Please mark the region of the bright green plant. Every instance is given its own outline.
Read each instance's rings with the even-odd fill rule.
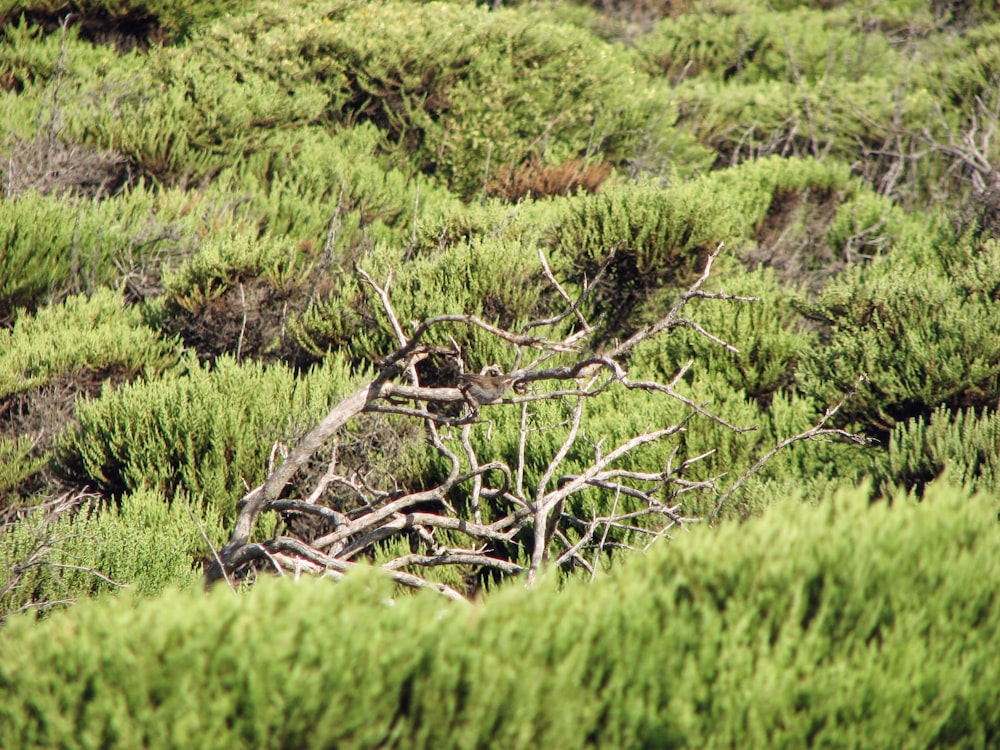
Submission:
[[[247,486],[253,486],[264,478],[273,444],[301,433],[324,414],[331,398],[344,394],[351,380],[346,368],[331,361],[300,380],[285,366],[264,367],[256,363],[238,364],[230,357],[220,357],[211,367],[190,363],[184,375],[131,383],[103,394],[101,398],[80,402],[77,407],[78,425],[57,444],[58,459],[63,473],[111,495],[155,489],[169,499],[182,489],[196,506],[213,507],[228,515]]]
[[[67,605],[80,598],[128,589],[145,596],[158,594],[168,586],[189,586],[197,582],[200,574],[194,560],[207,553],[202,531],[217,545],[222,535],[219,515],[192,511],[184,501],[169,505],[159,493],[142,491],[123,497],[119,505],[111,508],[87,507],[88,498],[84,496],[82,508],[64,511],[54,520],[47,517],[43,508],[23,513],[22,519],[5,525],[0,532],[0,620],[19,610],[43,613],[54,607]]]
[[[994,493],[1000,492],[1000,417],[996,411],[951,410],[941,405],[926,419],[921,417],[899,424],[891,433],[887,451],[881,458],[879,476],[885,481],[896,482],[921,489],[930,481],[945,472],[950,480],[976,490]]]
[[[82,740],[143,747],[227,747],[236,742],[258,745],[452,748],[495,745],[507,748],[773,747],[814,745],[884,747],[989,747],[1000,734],[995,688],[1000,676],[994,648],[1000,620],[996,590],[1000,575],[995,501],[936,485],[919,505],[903,497],[870,505],[866,488],[845,492],[817,507],[791,500],[775,512],[741,526],[695,531],[595,582],[531,590],[515,586],[469,609],[427,595],[393,600],[391,588],[373,575],[351,575],[343,585],[283,582],[258,587],[247,595],[185,591],[137,602],[115,597],[77,607],[37,624],[16,617],[0,633],[0,737],[5,746],[50,747]],[[261,613],[283,613],[260,628]]]
[[[828,346],[812,349],[802,363],[800,382],[806,391],[823,401],[833,400],[837,392],[845,392],[860,372],[866,373],[871,383],[845,408],[845,414],[887,432],[908,419],[928,415],[941,404],[951,407],[994,404],[1000,392],[1000,364],[994,354],[1000,350],[1000,316],[996,315],[1000,280],[999,244],[990,241],[977,248],[967,238],[955,239],[945,228],[929,229],[918,241],[899,244],[888,257],[855,269],[830,285],[816,304],[804,308],[806,314],[830,326],[831,336]]]
[[[131,379],[141,374],[157,375],[175,361],[177,354],[172,344],[146,325],[138,308],[125,306],[121,294],[100,288],[93,296],[76,295],[57,305],[46,307],[33,316],[25,315],[18,318],[12,330],[0,330],[0,400],[37,388],[56,380],[70,381],[75,378],[84,381],[96,378]]]

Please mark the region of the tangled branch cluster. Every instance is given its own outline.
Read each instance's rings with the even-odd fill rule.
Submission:
[[[684,470],[712,452],[678,461],[673,456],[660,471],[646,472],[622,469],[623,459],[640,448],[677,435],[696,414],[736,431],[752,430],[731,425],[674,390],[692,363],[687,363],[670,383],[631,380],[627,366],[628,354],[641,342],[684,325],[731,351],[737,350],[683,315],[689,300],[700,298],[749,303],[756,299],[702,291],[721,246],[706,258],[702,274],[661,319],[597,355],[581,355],[581,343],[596,331],[581,311],[583,302],[600,278],[600,273],[573,300],[540,256],[542,270],[565,305],[561,315],[531,322],[515,333],[470,315],[441,315],[414,325],[412,333],[404,332],[390,298],[391,277],[381,286],[362,269],[357,272],[378,298],[399,347],[382,361],[378,377],[338,403],[259,485],[242,497],[231,537],[205,572],[208,583],[233,577],[254,566],[272,567],[279,572],[306,572],[339,578],[360,560],[372,559],[375,546],[405,534],[411,541],[410,551],[381,565],[398,583],[414,587],[430,587],[453,599],[464,599],[462,592],[413,572],[448,565],[492,570],[501,575],[523,575],[530,586],[547,565],[580,568],[594,573],[596,560],[614,537],[645,540],[645,546],[693,519],[682,515],[681,495],[694,491],[709,491],[719,496],[719,506],[761,463],[721,494],[712,481],[684,479]],[[307,498],[284,497],[292,477],[353,418],[365,413],[388,413],[421,421],[431,446],[446,460],[447,476],[433,487],[412,491],[403,488],[372,486],[359,474],[343,474],[335,454]],[[585,402],[603,395],[614,384],[679,400],[689,407],[680,422],[635,435],[606,452],[599,441],[585,469],[566,473],[567,458],[581,439]],[[423,344],[429,331],[446,325],[474,326],[508,344],[515,351],[514,369],[465,373],[461,349]],[[526,481],[526,461],[531,403],[551,399],[568,400],[571,406],[563,440],[532,487]],[[481,418],[481,407],[489,405],[521,409],[517,457],[513,462],[482,459],[472,441],[472,431],[491,424]],[[325,531],[311,541],[276,532],[270,540],[250,541],[255,520],[264,511],[301,514],[320,520]],[[449,356],[458,367],[454,385],[428,386],[421,383],[417,365],[429,357]],[[568,498],[594,488],[611,494],[610,512],[584,519],[568,511]],[[322,500],[333,487],[356,498],[349,509],[331,507]],[[531,331],[571,321],[568,336],[554,341]],[[855,436],[823,427],[833,410],[813,430],[784,442],[835,432],[856,441]],[[450,498],[459,490],[471,499],[465,512],[457,511]],[[481,506],[503,509],[486,520]],[[545,367],[557,355],[572,364]],[[461,545],[445,544],[444,538],[467,540]],[[524,554],[503,554],[512,545]]]

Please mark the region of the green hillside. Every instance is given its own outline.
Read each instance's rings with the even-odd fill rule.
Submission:
[[[666,618],[658,600],[681,586],[668,561],[699,554],[698,586],[711,592],[750,563],[729,550],[804,534],[851,496],[857,521],[803,540],[824,572],[805,571],[806,558],[776,558],[774,579],[806,598],[822,578],[822,597],[857,601],[857,616],[824,614],[838,641],[828,653],[805,626],[768,625],[799,662],[738,640],[764,606],[743,583],[732,587],[749,620],[727,622],[716,636],[734,650],[733,663],[685,656],[673,665],[690,694],[681,708],[651,674],[640,679],[653,693],[624,689],[597,663],[578,701],[545,709],[570,713],[594,711],[593,726],[563,746],[555,713],[480,714],[482,684],[439,672],[439,654],[416,644],[403,677],[384,664],[359,672],[381,705],[370,734],[324,734],[312,744],[354,746],[448,746],[427,725],[452,721],[456,747],[853,745],[886,716],[870,696],[889,694],[887,731],[871,742],[888,748],[909,711],[912,745],[989,746],[1000,732],[990,706],[949,672],[965,657],[935,641],[987,643],[993,600],[959,575],[931,588],[959,609],[977,606],[984,615],[919,632],[927,670],[910,652],[886,652],[881,676],[859,670],[858,625],[882,617],[864,582],[833,574],[851,538],[875,556],[894,550],[918,568],[889,564],[872,585],[922,600],[919,570],[947,570],[967,534],[996,553],[995,514],[1000,500],[1000,11],[986,1],[584,0],[562,2],[0,0],[0,650],[74,631],[76,617],[125,632],[183,604],[223,623],[261,607],[294,608],[294,597],[334,597],[345,617],[379,621],[384,612],[363,592],[372,579],[353,568],[380,568],[403,611],[430,618],[441,606],[451,629],[463,622],[468,601],[490,622],[483,638],[526,640],[547,609],[586,609],[589,599],[612,621]],[[161,744],[139,718],[126,732],[119,706],[99,719],[50,725],[24,716],[60,704],[54,681],[1,716],[26,746],[175,746],[216,728],[196,723]],[[891,530],[930,494],[967,522],[952,545]],[[742,709],[714,694],[753,677],[739,659],[767,659],[774,703],[764,693]],[[271,574],[347,579],[341,594],[249,590]],[[589,630],[550,660],[553,692],[601,647]],[[0,672],[0,691],[14,692],[32,669],[70,679],[68,650]],[[276,730],[300,739],[306,714],[217,736],[263,746]],[[502,647],[455,646],[472,675],[497,675]],[[189,673],[182,682],[238,702],[241,688]],[[618,642],[608,664],[643,658]],[[619,613],[612,586],[647,591],[622,601]],[[278,618],[291,640],[310,623]],[[817,680],[796,694],[789,671]],[[313,664],[298,650],[283,651],[288,664]],[[1000,576],[984,563],[985,586],[996,589]],[[202,582],[238,594],[199,594]],[[245,680],[274,679],[247,665]],[[838,690],[862,702],[833,704]]]

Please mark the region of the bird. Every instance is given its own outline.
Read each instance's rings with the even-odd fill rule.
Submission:
[[[495,364],[483,369],[482,374],[461,373],[458,379],[458,388],[475,412],[480,405],[493,403],[498,400],[509,390],[517,378],[511,374],[504,374]],[[494,372],[496,375],[488,375],[487,372]]]

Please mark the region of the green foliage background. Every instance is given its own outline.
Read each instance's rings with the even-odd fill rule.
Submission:
[[[830,423],[878,440],[871,448],[808,441],[784,450],[729,501],[717,534],[679,535],[654,563],[627,562],[628,604],[597,605],[581,582],[528,597],[488,590],[483,618],[498,623],[520,607],[540,619],[551,596],[596,613],[593,630],[537,656],[553,690],[572,677],[592,687],[563,716],[474,714],[483,684],[506,696],[519,667],[493,659],[497,643],[526,636],[487,623],[482,651],[462,640],[462,675],[430,647],[414,646],[370,713],[399,720],[355,729],[386,743],[434,744],[415,685],[457,717],[456,747],[502,736],[512,748],[557,731],[568,715],[604,717],[589,742],[766,746],[875,737],[877,694],[905,715],[916,693],[928,744],[982,746],[996,740],[998,721],[978,695],[988,667],[964,688],[943,668],[960,660],[950,647],[995,631],[995,609],[969,578],[929,579],[974,542],[997,549],[989,513],[969,511],[1000,495],[1000,145],[988,136],[1000,121],[1000,16],[992,3],[719,0],[590,2],[142,1],[0,1],[0,567],[0,618],[126,587],[154,598],[167,586],[193,587],[210,547],[225,541],[238,497],[264,477],[275,444],[293,444],[394,345],[378,305],[357,280],[355,263],[380,280],[393,272],[393,298],[403,322],[443,313],[470,313],[512,329],[561,309],[537,262],[540,251],[572,295],[615,253],[583,312],[605,326],[587,345],[597,351],[662,315],[698,274],[708,252],[725,243],[707,290],[759,297],[758,303],[692,302],[686,314],[740,351],[733,354],[684,328],[638,347],[629,363],[633,377],[668,380],[692,360],[677,390],[730,423],[758,428],[738,435],[707,419],[694,418],[676,442],[637,454],[633,468],[644,471],[715,449],[688,478],[735,480],[774,444],[815,424],[864,373],[868,380]],[[955,544],[892,529],[923,510],[866,513],[864,525],[884,526],[898,565],[867,540],[879,581],[834,574],[848,543],[878,532],[847,524],[806,540],[808,523],[842,524],[837,496],[918,497],[951,494]],[[396,420],[354,424],[342,437],[354,462],[414,486],[433,481],[442,468],[417,433]],[[694,656],[668,663],[691,692],[680,706],[649,674],[646,695],[620,683],[614,659],[641,664],[638,650],[609,657],[573,649],[627,648],[628,629],[666,621]],[[932,593],[976,615],[885,657],[886,678],[865,671],[852,640],[877,631],[911,635],[906,598]],[[588,405],[585,444],[616,444],[636,431],[682,419],[686,409],[624,388]],[[783,587],[729,579],[752,562],[710,552],[743,545],[739,520],[761,515],[776,548],[808,544],[820,569],[793,555],[768,562]],[[337,597],[344,616],[395,622],[360,581],[335,594],[269,589],[229,608],[217,597],[196,604],[215,628],[270,597]],[[512,365],[513,352],[487,336],[458,327],[438,334],[461,342],[472,365]],[[196,595],[172,593],[153,603],[106,604],[78,616],[131,623]],[[518,419],[496,408],[492,434],[474,436],[483,455],[516,456]],[[551,429],[531,436],[527,481],[537,479],[563,434]],[[80,718],[88,737],[141,738],[110,709],[105,718]],[[215,691],[221,701],[263,700],[250,670]],[[838,620],[822,604],[823,638],[800,617],[814,597],[844,597]],[[715,646],[736,649],[725,663],[686,630],[717,625]],[[770,506],[790,496],[817,503],[821,511],[785,512],[769,523]],[[376,693],[389,659],[371,646],[363,671]],[[746,606],[743,622],[705,607],[723,592]],[[0,634],[4,646],[47,637],[20,623]],[[607,511],[612,497],[593,491],[573,511]],[[275,727],[239,725],[234,734],[252,745]],[[856,592],[884,584],[892,603],[865,602]],[[703,516],[715,497],[690,497],[683,512]],[[556,404],[541,407],[538,422],[557,423],[564,415]],[[747,666],[758,657],[780,666],[763,678]],[[93,655],[87,674],[125,668]],[[741,708],[741,679],[763,690]],[[304,672],[319,656],[288,652]],[[567,458],[567,471],[588,461],[583,447]],[[702,554],[696,579],[678,562]],[[419,599],[405,606],[424,614],[441,605]],[[200,737],[205,727],[191,724],[174,737]],[[955,489],[933,490],[942,472]],[[76,626],[52,617],[51,632]]]
[[[336,588],[311,582],[267,581],[237,599],[229,592],[169,591],[154,601],[113,598],[84,604],[39,624],[19,618],[0,632],[0,738],[5,747],[136,746],[155,748],[256,746],[425,748],[744,747],[990,747],[997,741],[1000,718],[994,692],[1000,673],[994,650],[1000,619],[995,585],[1000,569],[996,498],[974,497],[939,485],[930,487],[922,505],[903,497],[870,506],[865,489],[843,491],[826,503],[808,504],[794,497],[742,527],[694,531],[683,543],[665,545],[596,582],[503,591],[484,605],[454,606],[431,594],[393,600],[391,586],[376,574],[351,576]]]

